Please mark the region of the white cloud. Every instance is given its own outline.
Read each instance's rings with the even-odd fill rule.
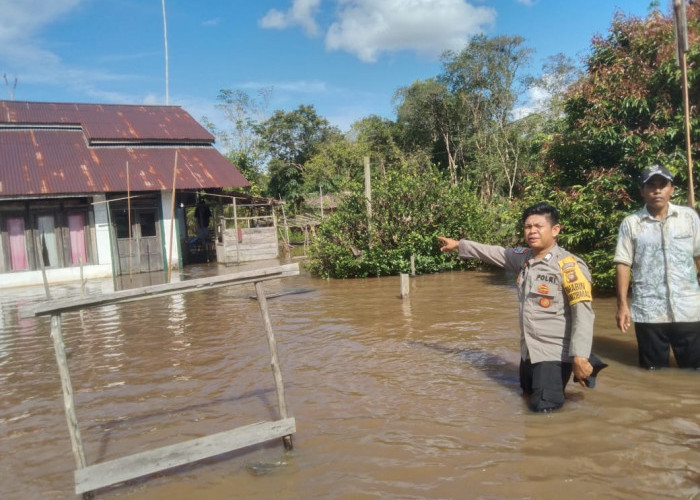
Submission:
[[[102,84],[137,80],[143,76],[131,74],[117,74],[94,68],[75,67],[65,63],[59,55],[49,48],[40,33],[51,24],[70,14],[82,4],[88,3],[92,0],[0,0],[0,65],[10,81],[17,77],[19,82],[16,98],[21,99],[23,84],[38,85],[71,89],[91,99],[110,102],[137,102],[153,99],[139,95],[131,95],[124,92],[104,90]],[[142,53],[123,56],[103,56],[98,59],[102,62],[115,61],[148,57],[149,53]]]
[[[362,61],[375,62],[380,54],[410,50],[427,57],[436,58],[446,49],[461,50],[472,36],[483,31],[484,27],[495,22],[496,14],[493,9],[485,7],[475,7],[463,0],[386,0],[379,2],[372,0],[340,0],[341,5],[337,21],[332,24],[326,36],[326,45],[329,50],[345,50],[358,56]]]
[[[548,90],[542,87],[534,86],[527,90],[522,104],[513,110],[513,119],[519,119],[534,113],[540,112],[546,109],[546,105],[547,105],[552,96]]]
[[[530,7],[535,5],[539,0],[516,0],[517,3]]]
[[[252,81],[244,82],[236,85],[236,88],[245,89],[255,89],[272,88],[273,92],[280,90],[285,92],[316,94],[329,92],[330,90],[326,82],[322,81],[317,81],[298,80],[294,81],[260,82]]]
[[[30,0],[19,2],[11,0],[0,0],[0,57],[0,62],[9,69],[8,73],[19,77],[20,83],[54,83],[61,78],[68,80],[76,78],[84,78],[86,74],[64,66],[60,57],[53,52],[44,48],[37,34],[46,26],[67,14],[85,0]]]
[[[362,61],[374,63],[381,54],[403,51],[413,51],[425,57],[436,58],[446,49],[461,50],[473,35],[480,33],[495,22],[497,12],[493,8],[472,5],[466,0],[336,0],[336,17],[326,32],[325,41],[327,50],[342,50],[355,55]],[[322,32],[315,17],[320,13],[321,0],[292,0],[292,6],[286,11],[271,8],[258,24],[264,28],[285,29],[300,26],[307,35],[314,36]],[[531,2],[537,0],[518,0]]]
[[[446,49],[461,50],[470,38],[495,22],[496,12],[491,8],[472,5],[465,0],[336,0],[337,5],[336,18],[327,31],[325,41],[327,50],[342,50],[355,55],[362,61],[375,62],[381,54],[403,51],[413,51],[425,57],[436,58]],[[260,22],[260,27],[282,29],[300,25],[308,35],[316,35],[320,30],[314,16],[319,12],[321,0],[293,0],[291,8],[287,12],[271,9]]]
[[[288,11],[284,12],[272,8],[260,21],[260,26],[264,28],[284,29],[290,27],[297,26],[301,26],[308,35],[313,36],[318,35],[320,31],[315,19],[315,15],[319,12],[320,8],[321,0],[293,0],[293,5]]]
[[[20,42],[31,40],[36,31],[72,10],[79,4],[86,0],[0,0],[0,11],[2,15],[0,19],[0,50],[5,51]]]

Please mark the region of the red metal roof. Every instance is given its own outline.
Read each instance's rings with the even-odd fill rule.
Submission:
[[[114,191],[147,191],[172,189],[175,158],[177,151],[176,189],[193,189],[249,186],[248,180],[213,146],[214,137],[181,108],[174,106],[138,106],[0,101],[0,196],[13,196],[47,194],[98,193]],[[126,177],[127,161],[129,172],[129,186]]]

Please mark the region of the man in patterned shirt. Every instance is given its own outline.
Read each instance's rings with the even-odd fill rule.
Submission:
[[[528,248],[505,248],[464,239],[458,240],[439,236],[442,251],[458,250],[460,259],[476,258],[504,268],[516,274],[518,287],[521,339],[520,383],[524,394],[528,396],[530,410],[537,412],[548,412],[559,408],[565,403],[565,388],[573,370],[574,378],[583,386],[593,387],[595,370],[590,361],[593,334],[594,314],[592,307],[591,276],[585,262],[557,245],[556,239],[561,229],[558,209],[546,203],[539,203],[524,210],[522,220]]]
[[[700,369],[700,288],[698,273],[700,266],[700,218],[692,208],[671,204],[670,200],[674,193],[673,176],[664,166],[655,165],[644,170],[641,175],[641,192],[646,207],[624,219],[620,227],[615,255],[617,286],[617,326],[624,334],[634,320],[638,347],[639,365],[650,370],[669,366],[670,346],[679,367]],[[630,280],[632,284],[632,303],[628,306],[628,295]]]

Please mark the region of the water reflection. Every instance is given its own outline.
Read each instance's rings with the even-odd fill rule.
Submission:
[[[608,363],[593,391],[570,385],[565,409],[552,415],[532,415],[518,395],[517,298],[508,278],[501,273],[448,273],[411,278],[410,297],[401,300],[399,277],[325,282],[306,275],[264,283],[276,335],[289,410],[297,421],[294,452],[286,452],[278,441],[100,492],[99,498],[243,498],[559,498],[564,490],[571,498],[693,498],[700,495],[700,397],[697,373],[677,370],[647,372],[637,368],[634,335],[622,335],[614,329],[614,299],[597,299],[595,351]],[[64,315],[64,334],[82,434],[89,464],[279,416],[267,345],[254,288],[246,285],[157,298]],[[73,498],[73,463],[47,318],[20,318],[18,305],[43,300],[43,290],[8,294],[0,292],[0,420],[6,431],[0,435],[0,491],[3,499]],[[203,266],[189,269],[183,279],[238,270]],[[108,284],[90,284],[96,293]],[[78,290],[56,290],[56,297]]]

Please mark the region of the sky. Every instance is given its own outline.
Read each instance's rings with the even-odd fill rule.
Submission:
[[[220,89],[242,90],[255,98],[261,89],[271,89],[267,112],[291,111],[302,105],[313,105],[317,113],[346,132],[356,120],[372,115],[396,119],[392,99],[397,89],[438,75],[442,68],[439,56],[446,50],[460,51],[474,35],[520,35],[534,52],[528,72],[538,77],[547,58],[562,53],[580,63],[590,49],[592,36],[607,34],[615,12],[641,17],[648,16],[650,0],[165,0],[165,27],[162,0],[0,0],[0,96],[1,100],[131,104],[167,104],[181,106],[200,122],[206,117],[221,129],[230,128],[216,105]],[[660,0],[661,10],[670,11],[671,0]],[[168,55],[166,87],[165,39]],[[531,106],[526,97],[521,106]]]

